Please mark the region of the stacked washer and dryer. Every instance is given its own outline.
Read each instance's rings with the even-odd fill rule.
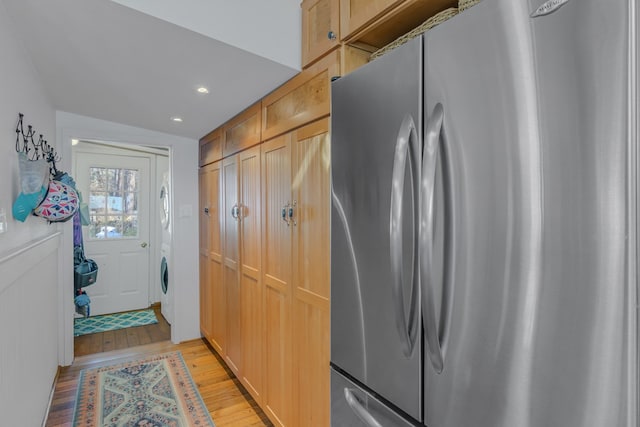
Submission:
[[[169,269],[171,265],[171,206],[171,195],[170,176],[169,172],[164,172],[162,182],[160,189],[160,215],[162,227],[160,275],[161,294],[160,292],[161,312],[164,317],[170,325],[173,321],[173,287],[170,281]]]

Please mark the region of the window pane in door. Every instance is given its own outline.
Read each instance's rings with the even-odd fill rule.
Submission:
[[[124,191],[134,192],[138,190],[138,179],[139,179],[137,170],[130,170],[126,169],[123,170],[124,178],[123,180],[124,184]]]
[[[90,213],[93,215],[98,214],[106,214],[106,209],[107,193],[99,191],[90,191],[89,204]]]
[[[89,172],[91,177],[89,190],[90,208],[90,220],[89,237],[97,239],[108,239],[138,236],[138,206],[139,170],[125,169],[92,167]]]
[[[102,190],[106,190],[107,174],[106,172],[107,170],[103,168],[95,168],[91,167],[90,170],[90,188],[95,191]]]
[[[126,214],[137,214],[137,193],[125,193],[123,211]]]
[[[119,169],[107,169],[107,187],[109,192],[116,192],[122,190],[122,171]]]
[[[136,215],[124,216],[123,229],[124,230],[123,235],[127,237],[137,237],[138,233],[138,228],[137,217]]]

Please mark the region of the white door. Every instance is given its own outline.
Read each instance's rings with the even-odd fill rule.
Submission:
[[[84,200],[89,206],[90,218],[90,225],[83,227],[85,255],[98,263],[99,268],[97,282],[85,289],[91,300],[90,311],[91,315],[119,312],[149,307],[149,266],[150,162],[149,158],[130,156],[76,152],[75,161],[76,167],[75,178]]]

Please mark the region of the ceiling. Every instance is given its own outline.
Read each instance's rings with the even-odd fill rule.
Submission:
[[[290,65],[299,57],[299,2],[287,0],[246,0],[242,2],[218,0],[183,0],[175,3],[165,0],[164,4],[179,3],[183,10],[177,17],[178,25],[170,22],[171,8],[146,8],[143,0],[119,0],[127,6],[107,0],[0,0],[4,2],[15,29],[30,56],[55,109],[161,132],[198,139],[277,87],[298,71]],[[259,16],[280,30],[267,33],[249,20],[240,19],[239,11],[246,11],[250,1],[275,4],[287,9],[288,15],[272,9],[271,16]],[[238,30],[219,33],[208,31],[202,16],[206,11],[212,28],[225,28],[215,22],[225,22]],[[211,93],[205,95],[195,92],[199,85],[206,86]],[[296,47],[290,55],[283,49],[282,45]],[[171,117],[183,117],[183,123],[172,122]],[[266,39],[279,48],[270,50]],[[234,34],[240,47],[232,46]],[[263,45],[251,43],[251,39],[258,39]],[[278,16],[286,17],[285,22],[279,22]],[[235,4],[236,10],[229,9],[229,4]],[[283,37],[286,42],[279,43],[278,37]],[[183,11],[192,10],[193,16]],[[149,11],[155,17],[139,10]],[[292,44],[291,33],[296,39]]]

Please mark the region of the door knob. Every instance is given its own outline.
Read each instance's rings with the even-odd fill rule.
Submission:
[[[146,248],[148,246],[147,242],[142,242],[140,246],[143,248]]]

